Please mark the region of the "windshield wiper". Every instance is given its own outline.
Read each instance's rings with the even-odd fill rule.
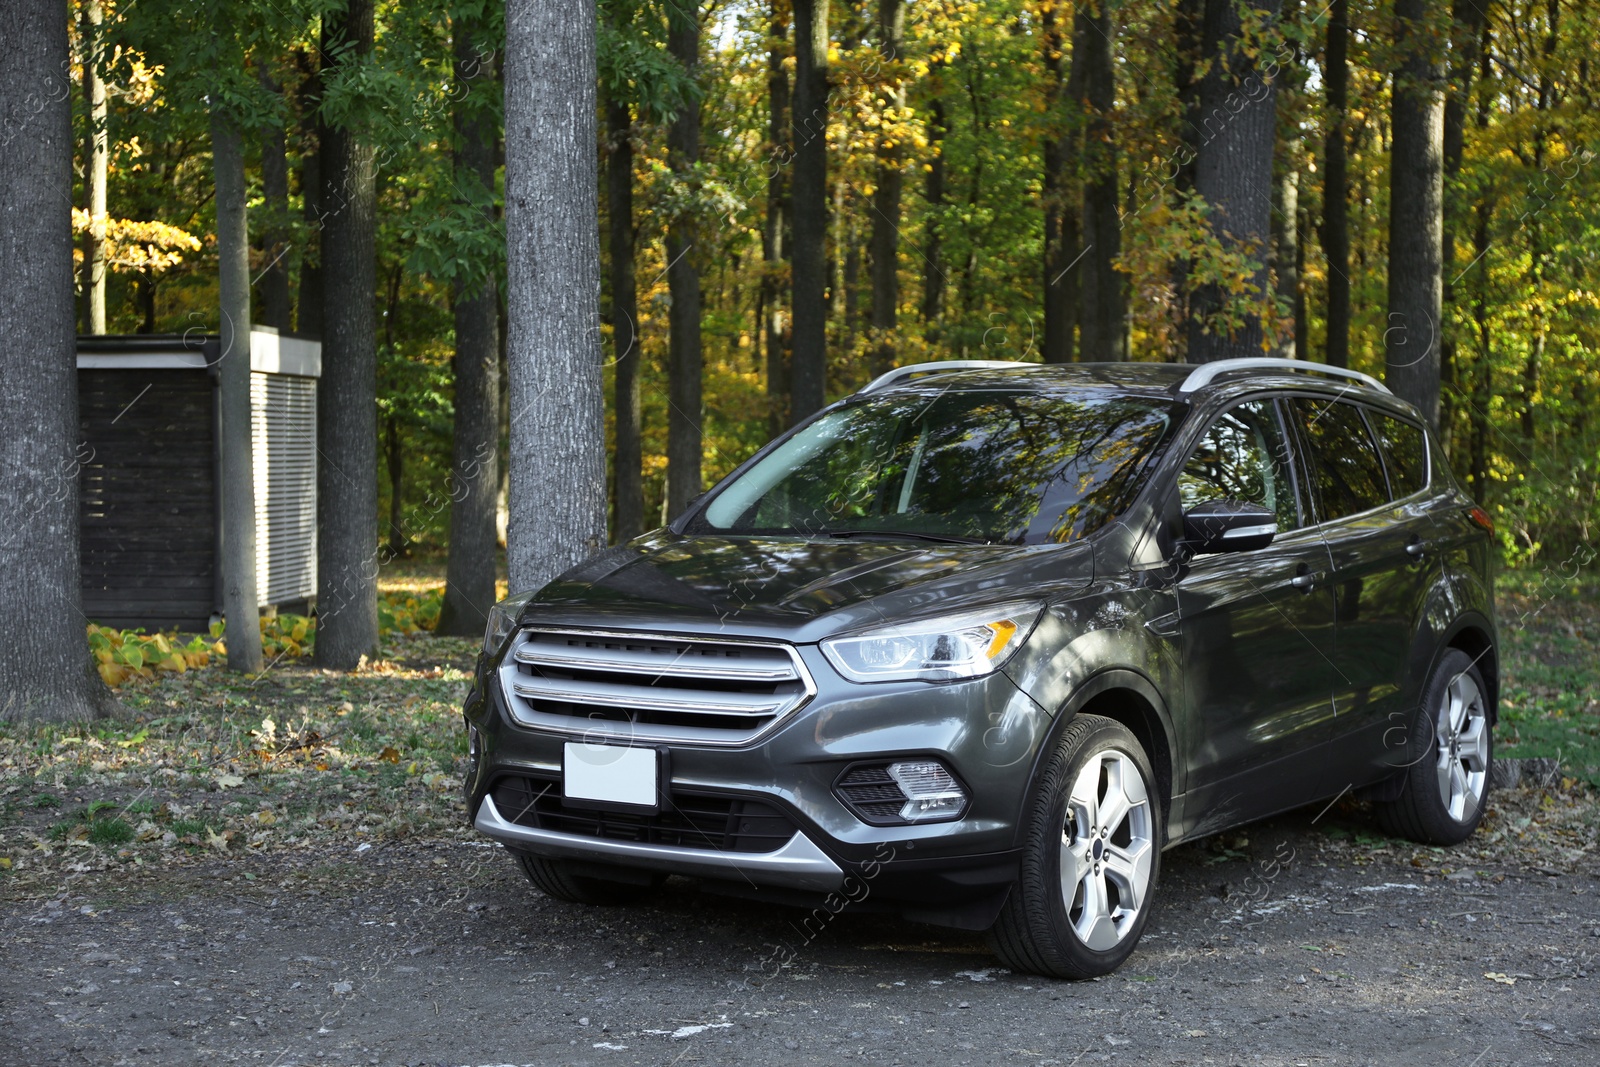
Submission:
[[[912,539],[943,543],[964,544],[991,544],[985,539],[909,531],[857,529],[827,531],[825,535],[831,538],[843,539],[855,537],[873,537],[903,539]]]

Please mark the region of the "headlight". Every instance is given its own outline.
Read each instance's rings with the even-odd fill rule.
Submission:
[[[821,647],[828,660],[844,677],[857,682],[904,680],[942,681],[980,677],[995,672],[1027,637],[1042,607],[1036,603],[1010,603],[979,611],[893,626],[821,642]]]
[[[484,653],[492,657],[498,652],[507,638],[516,627],[517,620],[528,601],[534,596],[536,591],[528,591],[512,595],[494,605],[489,612],[483,643]]]

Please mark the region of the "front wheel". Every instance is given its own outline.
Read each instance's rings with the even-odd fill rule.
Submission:
[[[1082,979],[1111,973],[1132,953],[1148,919],[1159,874],[1161,804],[1147,755],[1135,737],[1121,724],[1101,716],[1081,715],[1068,725],[1048,763],[1032,799],[1019,878],[990,934],[991,950],[1013,969],[1059,978]]]
[[[1422,699],[1409,724],[1406,748],[1407,762],[1398,799],[1378,807],[1378,818],[1388,830],[1422,843],[1434,845],[1455,845],[1473,834],[1486,808],[1492,759],[1492,738],[1487,697],[1488,689],[1473,659],[1458,649],[1447,650],[1423,689]]]

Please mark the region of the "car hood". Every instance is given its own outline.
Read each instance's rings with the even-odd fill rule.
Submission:
[[[1048,599],[1086,584],[1093,577],[1093,554],[1089,544],[1020,547],[929,543],[910,539],[825,539],[683,536],[661,530],[608,550],[555,579],[528,603],[523,623],[776,636],[804,643],[871,623],[1021,598]]]

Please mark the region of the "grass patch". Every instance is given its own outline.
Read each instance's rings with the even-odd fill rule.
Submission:
[[[71,870],[116,868],[129,861],[171,868],[222,855],[269,855],[285,851],[324,851],[352,843],[464,835],[459,785],[464,746],[460,712],[477,646],[472,640],[408,634],[386,638],[383,658],[351,674],[327,673],[291,656],[257,677],[215,669],[167,673],[122,687],[117,694],[128,713],[113,719],[71,724],[0,723],[0,787],[19,785],[12,800],[0,800],[0,855],[14,859],[13,885],[34,883]]]
[[[1600,586],[1589,580],[1555,581],[1549,573],[1510,571],[1502,575],[1498,587],[1503,675],[1499,724],[1496,730],[1497,758],[1549,757],[1559,760],[1565,774],[1600,789],[1600,656],[1595,655],[1600,639]]]
[[[134,828],[125,820],[119,817],[96,819],[90,822],[88,839],[95,844],[109,846],[126,844],[133,841],[135,835]]]

